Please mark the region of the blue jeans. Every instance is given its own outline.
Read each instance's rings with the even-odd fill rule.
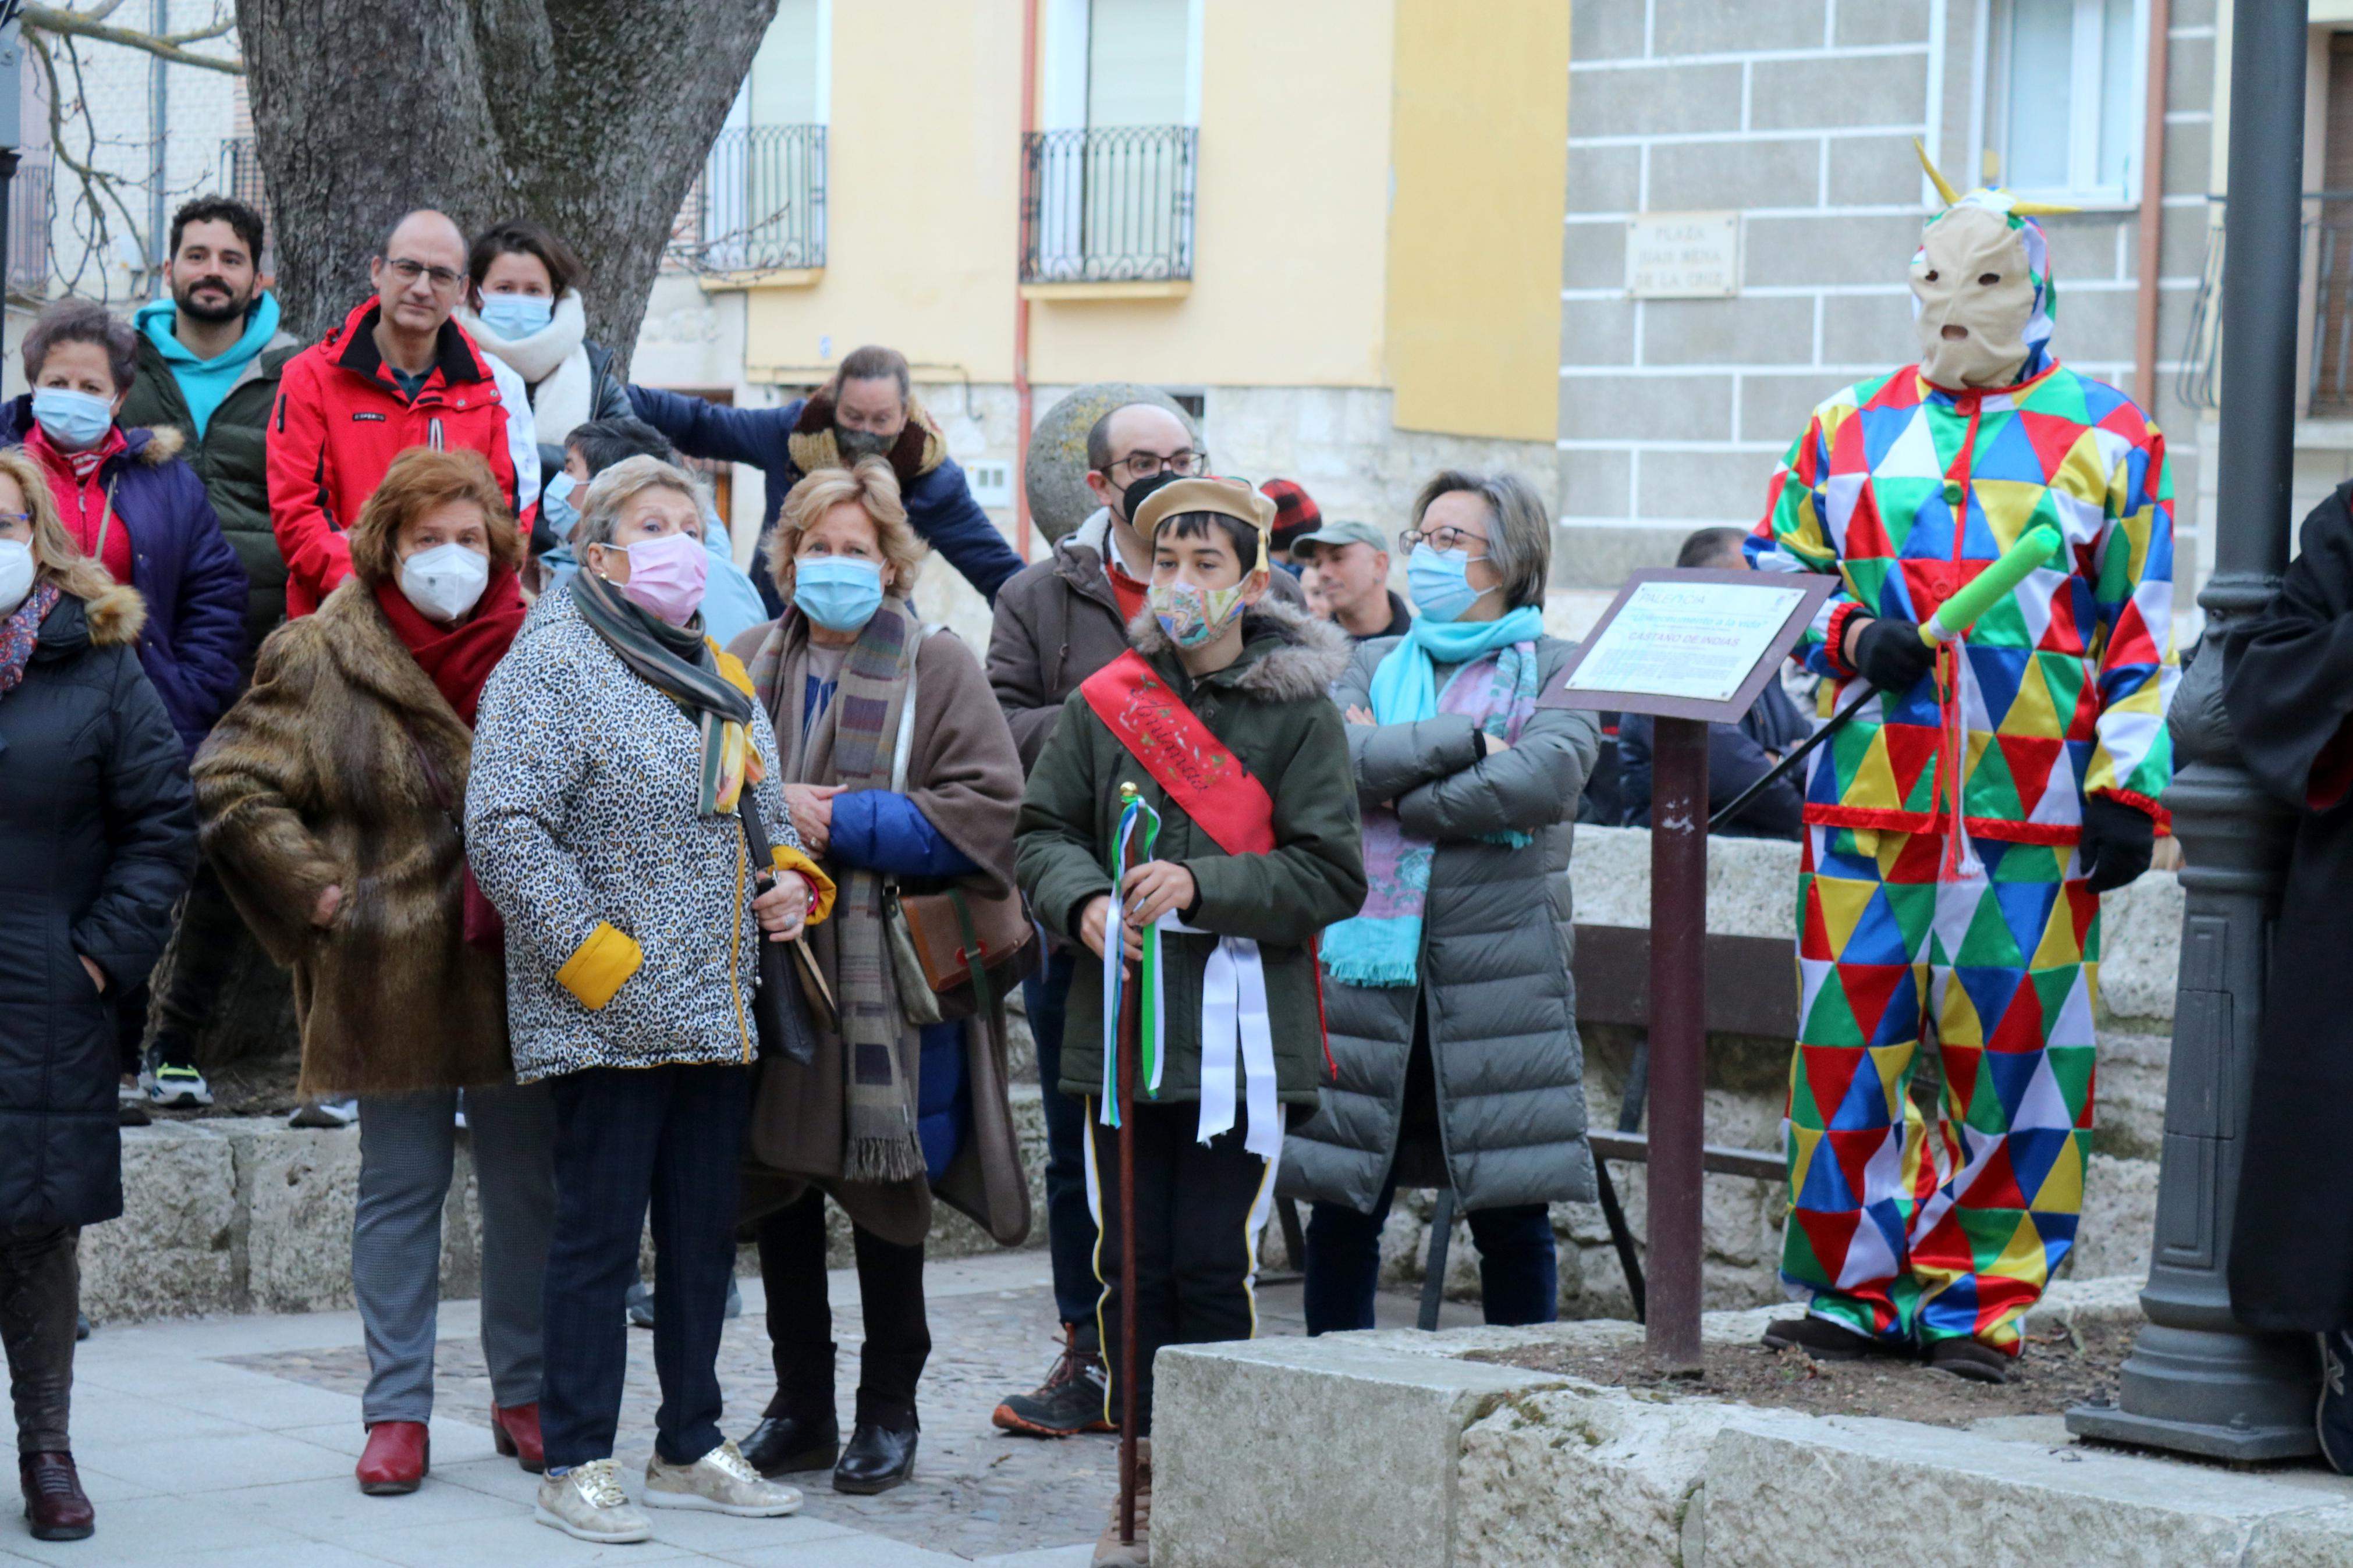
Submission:
[[[1043,968],[1022,982],[1029,1025],[1035,1039],[1047,1136],[1045,1180],[1050,1251],[1059,1320],[1066,1323],[1092,1325],[1101,1289],[1092,1266],[1097,1231],[1087,1203],[1083,1101],[1059,1089],[1060,1066],[1067,998],[1081,952],[1060,948],[1049,952]]]
[[[1375,1299],[1379,1269],[1379,1238],[1396,1191],[1394,1181],[1385,1184],[1373,1213],[1367,1216],[1342,1205],[1316,1202],[1305,1229],[1307,1254],[1303,1296],[1309,1334],[1375,1328]],[[1550,1322],[1557,1316],[1557,1256],[1546,1205],[1528,1205],[1476,1210],[1465,1215],[1479,1255],[1483,1311],[1487,1324],[1502,1326]]]

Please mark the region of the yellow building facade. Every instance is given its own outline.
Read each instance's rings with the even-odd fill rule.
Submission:
[[[1326,513],[1398,528],[1419,481],[1447,462],[1513,468],[1554,491],[1568,72],[1568,6],[1558,0],[784,0],[738,111],[746,147],[783,147],[786,116],[821,124],[821,196],[800,166],[783,193],[756,167],[740,201],[746,246],[702,286],[743,294],[745,379],[791,393],[823,380],[851,348],[880,342],[905,353],[982,500],[1011,531],[1010,497],[996,481],[1018,473],[1017,338],[1025,310],[1034,414],[1077,384],[1118,379],[1159,384],[1197,408],[1219,471],[1303,482]],[[797,241],[763,247],[763,224],[790,208]]]

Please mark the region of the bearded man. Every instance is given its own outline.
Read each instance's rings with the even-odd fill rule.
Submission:
[[[2100,897],[2148,868],[2172,763],[2164,715],[2179,673],[2170,641],[2172,495],[2161,434],[2124,392],[2062,365],[2050,352],[2054,300],[2039,209],[1996,189],[1959,196],[1930,168],[1946,207],[1929,220],[1911,268],[1920,363],[1844,389],[1819,405],[1771,482],[1767,511],[1746,546],[1759,569],[1837,574],[1841,581],[1793,656],[1821,676],[1824,718],[1870,688],[1875,694],[1810,762],[1798,910],[1800,1021],[1783,1126],[1789,1182],[1781,1280],[1809,1315],[1771,1325],[1764,1342],[1831,1361],[1896,1353],[1977,1381],[2005,1382],[2021,1349],[2019,1322],[2073,1243],[2090,1143]],[[2050,561],[1950,642],[1933,647],[1920,633],[1938,607],[2034,527],[2048,524],[2064,542]],[[1937,1050],[1942,1096],[1933,1127],[1907,1092],[1924,1039]]]

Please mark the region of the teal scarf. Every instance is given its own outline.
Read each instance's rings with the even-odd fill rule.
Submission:
[[[1539,610],[1525,606],[1493,622],[1443,623],[1420,620],[1376,669],[1369,694],[1377,723],[1415,723],[1445,712],[1464,714],[1478,729],[1514,744],[1534,708],[1539,662],[1535,644],[1544,632]],[[1393,806],[1376,806],[1365,811],[1361,843],[1369,891],[1359,914],[1327,930],[1320,949],[1323,965],[1336,982],[1356,985],[1391,987],[1417,984],[1420,938],[1436,843],[1405,834]],[[1532,841],[1529,835],[1507,831],[1489,837],[1495,842],[1519,847]],[[1455,668],[1442,693],[1437,687],[1435,670],[1440,663]]]

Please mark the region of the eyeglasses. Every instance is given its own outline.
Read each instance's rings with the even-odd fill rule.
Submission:
[[[1490,542],[1485,536],[1447,525],[1432,531],[1411,528],[1399,537],[1400,546],[1408,552],[1425,542],[1440,552],[1465,547],[1486,547]]]
[[[1146,452],[1135,452],[1115,461],[1105,471],[1116,479],[1124,476],[1124,482],[1128,483],[1166,471],[1182,477],[1198,477],[1208,472],[1208,454],[1185,449],[1165,457]]]
[[[31,512],[0,512],[0,531],[22,526],[29,530],[34,521]]]
[[[421,279],[429,279],[436,291],[445,293],[454,291],[467,276],[464,272],[443,267],[427,265],[411,258],[403,258],[386,260],[385,266],[405,284],[413,285]]]

